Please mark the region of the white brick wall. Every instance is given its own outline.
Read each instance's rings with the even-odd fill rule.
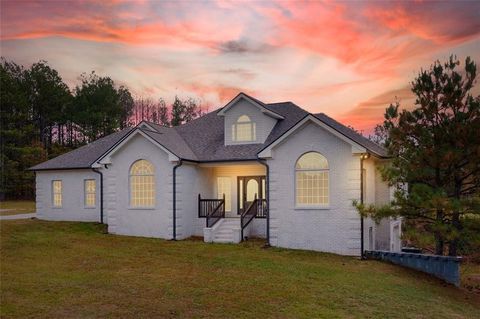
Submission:
[[[274,148],[272,158],[267,161],[270,167],[270,224],[271,244],[280,247],[315,250],[350,255],[360,255],[360,217],[352,205],[352,199],[360,199],[360,160],[358,155],[353,155],[351,146],[334,135],[312,123],[308,123],[294,134]],[[171,239],[173,234],[172,221],[173,204],[172,199],[173,178],[172,169],[175,164],[169,161],[166,153],[146,139],[138,135],[134,137],[112,156],[112,162],[107,169],[102,169],[104,176],[104,211],[109,233]],[[36,197],[38,218],[52,220],[95,221],[100,220],[99,189],[99,175],[89,169],[81,170],[37,172],[36,182],[37,188]],[[198,218],[198,194],[208,198],[216,198],[216,176],[230,176],[232,180],[232,214],[237,210],[237,176],[265,175],[265,168],[258,164],[202,166],[186,162],[177,169],[177,240],[193,236],[203,236],[205,218]],[[301,155],[310,151],[317,151],[324,155],[329,162],[330,196],[330,206],[324,209],[299,209],[295,207],[295,173],[294,169],[296,161]],[[148,159],[155,166],[156,182],[156,205],[154,209],[129,209],[129,168],[138,159]],[[365,197],[367,203],[383,203],[389,198],[390,190],[380,179],[373,159],[367,159],[365,163],[367,186]],[[83,205],[83,184],[85,178],[95,178],[97,182],[97,208],[85,209]],[[368,218],[365,222],[365,248],[368,248],[368,228],[373,227],[378,234],[377,243],[384,238],[386,247],[391,242],[391,221],[377,227]],[[60,210],[51,206],[51,181],[60,178],[63,182],[63,206]],[[250,228],[250,235],[264,237],[266,220],[256,218]]]
[[[106,208],[108,216],[109,232],[116,234],[163,238],[168,239],[172,238],[172,169],[174,164],[168,161],[168,155],[155,145],[140,135],[136,135],[112,156],[112,162],[107,169],[103,169],[106,186]],[[153,209],[139,209],[129,208],[129,170],[132,164],[139,159],[144,159],[149,161],[155,166],[156,204]]]
[[[267,161],[270,167],[270,188],[271,244],[280,247],[315,250],[348,255],[360,255],[360,219],[352,204],[352,199],[360,199],[360,162],[358,156],[352,155],[351,146],[315,124],[309,123],[276,147],[273,151],[273,158]],[[294,171],[296,160],[303,154],[310,151],[317,151],[326,157],[329,163],[330,193],[330,204],[328,209],[295,209],[294,186],[295,182]]]
[[[80,170],[36,171],[36,210],[38,219],[51,220],[76,221],[100,221],[100,188],[99,175],[90,169]],[[96,204],[96,208],[85,208],[84,201],[84,179],[95,179],[97,188]],[[52,200],[52,180],[62,180],[62,208],[57,208],[53,207]]]

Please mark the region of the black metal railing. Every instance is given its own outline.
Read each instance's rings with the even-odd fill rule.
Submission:
[[[217,223],[220,219],[225,217],[225,194],[222,199],[202,199],[200,193],[198,196],[198,216],[206,218],[206,227],[210,228]]]
[[[267,203],[266,199],[257,199],[257,206],[258,204],[257,211],[257,215],[254,217],[257,218],[266,218],[267,216]],[[253,201],[246,201],[244,206],[248,208],[252,202]],[[245,209],[244,213],[246,211]]]
[[[267,216],[267,203],[266,199],[258,199],[258,206],[256,218],[266,218]]]
[[[258,212],[258,210],[261,205],[262,200],[258,200],[255,195],[255,197],[254,201],[250,202],[249,205],[241,215],[240,220],[241,218],[241,240],[245,239],[244,238],[244,230],[249,224],[256,216]]]

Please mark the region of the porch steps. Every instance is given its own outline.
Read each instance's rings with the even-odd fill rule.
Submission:
[[[239,229],[240,227],[240,218],[225,218],[222,220],[218,222],[221,223],[216,230],[213,237],[213,242],[218,243],[232,243],[236,242],[234,237],[234,233],[235,229]]]

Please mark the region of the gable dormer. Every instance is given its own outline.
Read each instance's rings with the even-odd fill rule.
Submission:
[[[263,144],[278,120],[284,119],[282,116],[268,109],[265,104],[241,92],[221,110],[217,114],[224,117],[224,131],[225,145],[252,144]]]

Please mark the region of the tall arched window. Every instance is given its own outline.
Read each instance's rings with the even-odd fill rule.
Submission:
[[[149,161],[141,159],[133,163],[130,169],[129,179],[130,187],[130,207],[137,208],[150,208],[155,206],[155,172],[154,167]]]
[[[251,121],[250,117],[246,115],[241,115],[237,120],[232,126],[232,140],[238,142],[256,141],[256,123]]]
[[[297,160],[295,168],[296,186],[296,206],[327,206],[329,203],[329,172],[327,159],[319,153],[315,152],[309,152],[304,154]]]

